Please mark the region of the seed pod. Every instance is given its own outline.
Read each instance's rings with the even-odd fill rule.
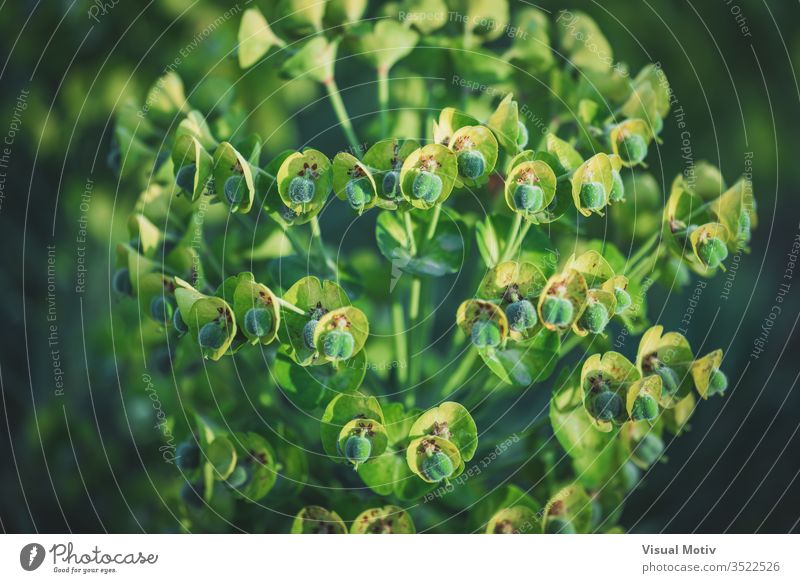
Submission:
[[[505,311],[509,324],[510,329],[521,333],[537,325],[538,319],[535,308],[529,300],[521,300],[512,303],[507,306]]]
[[[633,421],[653,421],[658,415],[659,410],[658,403],[654,398],[646,394],[640,394],[635,398],[630,414]]]
[[[516,142],[519,149],[524,149],[527,145],[529,141],[529,133],[526,126],[522,121],[518,121],[518,132]]]
[[[667,396],[672,397],[678,392],[681,382],[681,380],[677,372],[672,368],[663,364],[658,364],[655,371],[662,381],[662,396]]]
[[[485,348],[494,348],[500,345],[502,338],[500,329],[496,323],[490,320],[482,320],[475,322],[472,326],[470,336],[472,344],[480,349]]]
[[[357,469],[359,465],[365,463],[370,457],[372,447],[369,439],[361,435],[351,435],[345,443],[344,454],[348,461]]]
[[[594,301],[590,300],[581,316],[580,321],[580,326],[593,334],[599,334],[603,332],[608,324],[609,318],[608,310],[604,304],[598,301]]]
[[[196,171],[196,165],[192,163],[180,168],[176,174],[175,179],[176,185],[182,190],[189,194],[193,193],[194,187],[194,182]]]
[[[603,184],[599,182],[593,181],[591,182],[587,182],[582,184],[580,192],[580,201],[583,208],[593,211],[599,210],[606,206],[607,201],[605,188]]]
[[[527,184],[521,184],[514,190],[513,200],[516,208],[521,211],[530,212],[537,212],[541,210],[544,204],[544,191],[540,186]]]
[[[727,247],[723,241],[716,237],[702,239],[697,248],[697,254],[701,261],[709,268],[716,268],[728,257],[728,251]]]
[[[225,181],[223,189],[226,200],[234,211],[238,209],[243,200],[245,199],[247,187],[243,176],[234,174],[228,177]]]
[[[117,293],[123,295],[131,295],[133,291],[128,268],[121,268],[116,270],[112,278],[112,289]]]
[[[382,193],[385,198],[392,200],[396,198],[399,193],[399,172],[393,170],[385,173],[382,183]]]
[[[625,188],[620,172],[614,169],[612,172],[613,181],[610,196],[610,200],[612,203],[617,202],[623,202],[625,199]]]
[[[552,517],[547,520],[545,524],[545,534],[576,534],[576,531],[572,521],[556,517]]]
[[[572,304],[568,299],[556,296],[549,296],[544,301],[542,305],[541,312],[542,317],[545,322],[555,327],[560,328],[568,326],[572,321],[574,313],[574,308]]]
[[[640,163],[646,158],[648,151],[648,146],[644,137],[638,134],[632,133],[625,133],[620,137],[618,149],[618,154],[624,162],[630,165],[635,165]]]
[[[459,173],[470,180],[474,180],[483,175],[486,167],[486,161],[482,153],[477,150],[465,150],[458,154],[457,160]]]
[[[166,325],[171,322],[175,308],[175,299],[171,296],[158,295],[153,297],[150,303],[150,315],[158,323]]]
[[[194,442],[183,442],[178,445],[176,452],[176,464],[179,469],[185,472],[191,471],[198,468],[200,465],[200,450]]]
[[[422,462],[420,468],[423,474],[432,482],[439,482],[448,478],[454,473],[454,467],[451,458],[441,451],[439,451],[429,453]]]
[[[189,330],[189,328],[183,319],[180,309],[176,308],[173,315],[173,325],[175,329],[178,333],[180,335],[186,334]]]
[[[723,395],[728,386],[728,380],[726,375],[719,368],[712,369],[709,379],[707,395],[711,396],[719,394]]]
[[[271,311],[265,308],[251,308],[245,313],[244,320],[244,330],[250,335],[257,338],[261,338],[265,336],[271,331],[273,322],[273,315]]]
[[[315,331],[318,321],[317,319],[311,319],[304,325],[303,330],[303,340],[305,344],[309,349],[314,350],[315,348],[314,335]]]
[[[311,180],[300,176],[293,178],[289,184],[288,193],[289,198],[292,203],[298,205],[308,204],[313,200],[316,188],[315,183]]]
[[[251,478],[251,474],[248,468],[241,464],[237,464],[233,471],[227,480],[228,485],[234,488],[239,489],[245,487],[249,482]]]
[[[221,325],[217,322],[208,322],[200,328],[198,336],[198,342],[201,348],[210,351],[214,351],[220,348],[225,342],[227,338],[227,334]]]
[[[622,398],[615,392],[608,390],[604,390],[589,398],[587,405],[589,413],[596,419],[600,421],[607,422],[619,419],[624,409],[624,404]]]
[[[324,336],[322,344],[323,352],[327,358],[334,360],[345,360],[349,358],[353,355],[355,347],[355,340],[349,332],[335,329],[330,331]]]
[[[637,464],[646,468],[656,462],[662,455],[664,448],[664,444],[660,437],[652,433],[646,433],[635,445],[633,451],[634,459]]]
[[[748,211],[744,209],[742,209],[737,222],[737,239],[745,243],[749,242],[751,238],[752,220]]]
[[[352,179],[347,184],[345,188],[346,196],[351,207],[357,210],[362,209],[372,200],[372,186],[368,178]]]
[[[631,296],[626,290],[619,287],[614,287],[614,293],[616,304],[615,314],[619,315],[627,310],[631,306],[632,302]]]
[[[433,204],[438,198],[442,192],[443,186],[442,179],[437,175],[428,171],[421,171],[415,178],[413,182],[412,191],[414,197],[429,204]]]

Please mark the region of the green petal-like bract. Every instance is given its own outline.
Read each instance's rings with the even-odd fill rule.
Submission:
[[[412,187],[413,196],[430,204],[434,203],[441,194],[443,187],[442,179],[437,175],[428,171],[421,171],[414,179]]]
[[[424,458],[420,466],[420,470],[429,480],[437,482],[450,477],[454,471],[453,463],[449,456],[439,450]]]
[[[700,243],[697,248],[697,253],[699,258],[707,267],[712,268],[718,267],[728,256],[728,249],[723,241],[716,237],[711,237]]]
[[[273,315],[271,311],[265,308],[250,308],[245,314],[243,323],[245,331],[250,335],[259,338],[267,335],[271,331],[273,320]]]
[[[524,149],[527,145],[529,140],[529,134],[527,128],[523,122],[518,121],[518,133],[516,141],[517,144],[520,149]]]
[[[495,322],[488,320],[479,320],[473,324],[470,333],[472,343],[478,348],[486,348],[495,347],[499,345],[501,341],[501,333],[499,328]]]
[[[356,466],[364,463],[368,460],[371,453],[372,446],[370,440],[360,435],[351,435],[345,442],[344,452],[346,459]]]
[[[657,436],[652,433],[647,433],[636,446],[635,451],[636,456],[648,466],[656,462],[662,454],[664,447],[662,440]]]
[[[728,380],[726,375],[721,370],[714,368],[711,372],[709,380],[707,395],[711,396],[724,393],[728,386]]]
[[[522,332],[535,326],[538,320],[535,308],[529,300],[521,300],[507,305],[505,312],[507,318],[511,329],[517,332]]]
[[[351,357],[355,348],[355,339],[349,332],[341,330],[332,330],[326,334],[323,340],[323,351],[326,357],[339,360],[344,360]]]
[[[345,193],[351,207],[355,209],[360,209],[369,203],[372,197],[372,186],[368,178],[360,178],[348,181],[345,187]]]
[[[752,220],[750,215],[747,211],[743,209],[740,214],[738,220],[738,231],[737,236],[740,241],[749,242],[751,236]]]
[[[515,189],[513,197],[514,203],[518,210],[535,212],[541,209],[544,203],[544,191],[540,186],[527,184],[521,184]]]
[[[542,306],[542,317],[547,323],[554,326],[563,327],[568,326],[572,321],[574,310],[572,303],[567,299],[554,296],[551,296],[546,298]]]
[[[481,176],[485,172],[486,162],[484,156],[479,150],[466,150],[459,153],[457,160],[459,173],[466,178],[473,180]]]
[[[635,421],[647,420],[650,421],[656,418],[659,410],[657,401],[649,395],[645,394],[641,394],[635,398],[631,413],[631,418]]]
[[[601,209],[605,206],[607,201],[605,187],[601,182],[585,182],[581,185],[580,196],[580,202],[582,207],[589,210],[597,210]]]
[[[600,302],[590,301],[580,318],[580,323],[583,328],[594,334],[601,334],[607,325],[609,320],[608,310],[605,305]]]
[[[193,163],[180,167],[176,174],[175,179],[177,186],[187,193],[193,193],[194,189],[194,182],[196,171],[196,165]]]
[[[630,164],[637,164],[643,161],[647,157],[648,148],[646,140],[640,134],[628,134],[620,141],[618,150],[621,158]]]
[[[315,193],[316,185],[312,180],[299,176],[297,176],[291,180],[288,190],[288,194],[290,201],[294,204],[306,204],[312,201]]]

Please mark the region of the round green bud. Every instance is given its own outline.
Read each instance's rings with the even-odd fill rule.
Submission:
[[[515,207],[521,211],[535,212],[541,209],[544,203],[544,191],[540,186],[527,184],[521,184],[515,189],[513,197]]]
[[[677,393],[681,383],[681,380],[677,372],[673,369],[664,365],[659,365],[656,370],[656,374],[662,379],[662,395],[667,396],[671,396]]]
[[[737,236],[740,241],[749,242],[751,235],[752,220],[750,214],[744,209],[741,210],[738,221],[738,231]]]
[[[646,158],[648,151],[647,141],[640,134],[628,134],[620,141],[618,151],[621,158],[626,162],[630,164],[637,164],[642,162]]]
[[[238,207],[244,199],[247,186],[244,177],[241,175],[230,175],[225,181],[223,190],[226,199],[232,208],[238,208]]]
[[[180,168],[176,174],[175,179],[176,185],[184,191],[188,193],[193,193],[194,189],[194,182],[196,171],[196,165],[192,163]]]
[[[199,331],[198,338],[199,345],[204,349],[215,350],[219,349],[225,342],[227,338],[227,335],[222,327],[216,322],[209,322],[202,326]]]
[[[616,302],[615,314],[620,314],[627,310],[632,304],[632,300],[630,294],[624,289],[615,286],[614,290],[614,294]]]
[[[580,202],[582,207],[589,210],[598,210],[606,206],[607,201],[605,188],[603,184],[599,182],[592,181],[581,184],[580,197]]]
[[[154,297],[153,297],[150,303],[150,315],[155,321],[161,324],[168,324],[172,319],[175,306],[175,300],[170,296],[159,295]]]
[[[312,350],[315,349],[314,339],[314,335],[318,319],[311,319],[304,325],[303,330],[303,340],[306,347]]]
[[[663,117],[657,116],[653,121],[652,126],[653,132],[657,135],[661,133],[663,129],[664,125]]]
[[[511,329],[517,332],[523,332],[535,326],[538,320],[535,308],[529,300],[521,300],[511,303],[506,307],[505,312],[507,318]]]
[[[529,141],[529,133],[526,126],[522,121],[518,121],[518,132],[516,141],[517,145],[520,149],[524,149],[527,145]]]
[[[594,301],[590,301],[581,316],[580,322],[582,327],[593,334],[599,334],[604,331],[609,321],[609,315],[608,310],[605,305],[600,302]]]
[[[344,453],[347,460],[357,468],[361,464],[365,463],[370,457],[372,447],[371,442],[367,438],[360,435],[352,435],[345,441]]]
[[[176,331],[181,335],[185,334],[190,330],[183,319],[182,314],[179,308],[176,308],[173,314],[173,325]]]
[[[542,305],[542,316],[545,321],[552,326],[565,327],[569,325],[572,321],[574,313],[574,308],[571,302],[565,298],[554,296],[547,297]]]
[[[625,194],[625,189],[623,181],[620,173],[616,170],[612,170],[612,175],[613,179],[611,192],[610,195],[610,202],[620,202],[624,200]]]
[[[228,485],[234,488],[242,488],[246,486],[250,480],[251,477],[250,472],[247,468],[242,465],[237,465],[227,480]]]
[[[718,394],[723,395],[728,386],[728,379],[724,372],[714,367],[711,372],[708,388],[708,396],[713,396]]]
[[[606,422],[614,420],[619,418],[624,408],[624,404],[622,399],[617,393],[607,390],[598,393],[591,398],[589,402],[589,413],[597,420]]]
[[[332,330],[326,334],[323,340],[323,352],[327,358],[339,360],[344,360],[351,357],[355,348],[355,339],[349,332],[341,330]]]
[[[478,348],[493,348],[498,346],[501,341],[501,333],[499,328],[495,322],[488,320],[479,320],[473,324],[470,334],[472,344]]]
[[[638,467],[633,462],[629,461],[621,467],[621,476],[624,489],[627,492],[635,488],[639,482],[641,473]]]
[[[441,194],[443,187],[442,179],[434,173],[427,171],[421,171],[415,178],[412,185],[412,192],[414,197],[430,204],[434,203]]]
[[[117,293],[123,295],[131,295],[133,291],[128,268],[121,268],[116,270],[112,278],[112,289]]]
[[[294,204],[306,204],[312,201],[314,196],[316,187],[315,183],[311,180],[303,177],[297,176],[291,180],[288,190],[289,199]]]
[[[200,451],[196,444],[191,442],[183,442],[178,445],[176,452],[176,464],[179,469],[183,471],[190,471],[198,468],[200,464]]]
[[[556,517],[547,519],[545,527],[545,534],[576,534],[575,528],[571,521],[561,518],[554,518]]]
[[[716,268],[728,257],[728,251],[727,247],[723,241],[716,237],[711,237],[701,242],[697,248],[697,254],[701,261],[709,268]]]
[[[477,150],[466,150],[459,153],[457,160],[459,173],[463,176],[469,179],[474,180],[483,175],[486,167],[486,162],[482,153]]]
[[[181,488],[180,495],[182,500],[187,506],[198,509],[204,507],[204,501],[199,491],[202,487],[193,485],[189,482],[185,482]]]
[[[430,480],[435,482],[439,482],[452,476],[455,468],[452,461],[448,455],[441,451],[437,451],[425,457],[420,465],[420,469],[423,475]]]
[[[244,328],[248,335],[258,338],[266,336],[272,328],[273,319],[273,315],[271,311],[265,308],[251,308],[245,313],[244,320]]]
[[[657,436],[651,433],[647,433],[639,442],[636,446],[635,451],[635,455],[648,466],[656,462],[660,457],[663,452],[664,446],[662,440]]]
[[[632,420],[637,421],[645,420],[652,421],[657,417],[659,410],[657,401],[652,396],[645,394],[641,394],[635,398],[631,413]]]
[[[394,199],[397,195],[397,190],[399,182],[399,173],[396,171],[389,171],[383,176],[382,187],[383,196],[388,199]]]
[[[360,178],[351,180],[346,184],[345,191],[346,196],[351,207],[355,209],[360,209],[370,202],[372,195],[372,187],[368,178]]]

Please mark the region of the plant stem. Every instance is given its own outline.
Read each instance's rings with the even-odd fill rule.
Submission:
[[[411,256],[415,256],[417,251],[416,248],[416,243],[413,229],[413,225],[409,211],[398,211],[402,213],[407,237],[409,241],[409,245],[410,247],[409,252]]]
[[[388,70],[384,67],[379,67],[377,70],[378,88],[378,98],[380,113],[380,120],[381,136],[386,137],[388,130],[389,85]]]
[[[405,316],[402,304],[395,298],[392,305],[392,316],[394,339],[397,360],[396,364],[398,388],[402,389],[406,388],[408,377],[408,368],[409,364],[408,359],[407,343],[405,325]]]
[[[411,285],[409,304],[409,324],[408,329],[411,334],[407,334],[408,354],[408,375],[410,386],[416,384],[418,376],[417,358],[415,358],[416,344],[415,338],[419,336],[419,332],[415,330],[419,320],[419,312],[422,282],[419,276],[414,276]]]
[[[335,277],[336,273],[336,266],[330,258],[325,248],[321,233],[319,222],[316,216],[312,218],[310,223],[311,229],[311,235],[312,241],[316,239],[320,254],[324,261],[326,266]]]
[[[466,354],[461,356],[459,366],[450,376],[440,391],[441,398],[446,398],[460,387],[473,367],[478,356],[478,353],[474,346],[470,346]]]
[[[340,94],[338,87],[334,79],[330,78],[324,84],[335,113],[353,151],[353,155],[360,159],[363,152],[358,139],[354,131],[350,117],[342,100]]]
[[[635,254],[629,259],[626,270],[625,269],[626,274],[631,274],[636,271],[638,266],[636,264],[645,257],[652,247],[659,239],[661,231],[659,230],[645,242]]]
[[[506,246],[500,260],[502,262],[507,260],[514,254],[513,248],[521,227],[522,221],[522,215],[519,213],[515,213],[515,216],[509,236],[508,235]]]
[[[280,306],[284,308],[299,314],[302,315],[307,315],[303,310],[291,303],[281,298],[276,296],[278,302]]]

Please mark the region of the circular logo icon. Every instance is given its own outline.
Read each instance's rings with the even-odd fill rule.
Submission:
[[[45,550],[43,546],[37,543],[30,543],[23,547],[20,553],[20,563],[23,569],[27,571],[33,571],[40,567],[45,558]]]

